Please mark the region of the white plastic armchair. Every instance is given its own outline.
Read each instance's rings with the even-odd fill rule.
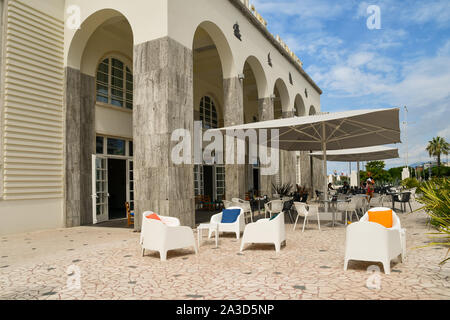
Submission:
[[[306,204],[298,202],[294,202],[294,206],[298,214],[294,225],[293,231],[295,231],[299,217],[303,217],[304,219],[303,228],[302,232],[304,232],[308,219],[311,215],[316,214],[317,216],[318,226],[319,230],[321,230],[320,225],[320,221],[319,206],[309,205],[309,207],[308,208]]]
[[[142,256],[145,256],[145,250],[159,251],[161,261],[167,261],[167,252],[170,250],[180,249],[188,247],[193,247],[196,254],[198,253],[193,231],[192,228],[180,226],[180,221],[176,218],[160,216],[161,221],[146,218],[146,216],[151,215],[153,212],[148,211],[143,213],[142,227],[141,231],[140,242],[142,249]]]
[[[229,207],[228,209],[232,210],[233,209],[239,209],[240,213],[237,220],[233,223],[222,223],[222,213],[218,213],[218,214],[212,216],[210,222],[212,224],[217,224],[219,233],[222,232],[235,233],[238,240],[239,238],[240,240],[240,233],[244,231],[245,228],[244,211],[242,208],[238,207]],[[215,231],[216,230],[210,229],[209,232],[209,237],[210,239],[212,235]]]
[[[390,274],[390,262],[400,256],[402,263],[406,255],[406,230],[400,228],[400,221],[394,211],[393,214],[393,227],[388,229],[379,224],[368,221],[368,212],[359,222],[349,225],[346,231],[346,248],[345,255],[344,270],[347,270],[349,260],[382,262],[386,274]],[[376,208],[373,210],[391,210],[386,208]]]
[[[264,205],[265,207],[265,219],[269,213],[269,218],[273,216],[271,215],[277,214],[282,212],[283,208],[283,201],[281,200],[272,200]]]
[[[240,251],[243,252],[245,244],[251,243],[274,244],[275,246],[276,252],[280,252],[282,244],[286,242],[285,223],[284,217],[284,213],[282,211],[279,215],[272,220],[268,219],[261,219],[254,223],[248,224],[245,229],[242,240],[241,245]]]

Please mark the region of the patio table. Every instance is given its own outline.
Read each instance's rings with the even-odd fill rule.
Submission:
[[[342,226],[343,224],[339,222],[336,222],[336,218],[337,204],[340,203],[346,203],[351,201],[350,199],[342,200],[338,199],[336,200],[318,200],[321,202],[331,204],[333,205],[332,220],[332,222],[327,225],[331,226],[333,229],[336,225],[340,225]]]
[[[209,224],[201,224],[197,227],[198,237],[198,248],[200,248],[202,235],[202,231],[204,230],[208,230],[213,229],[215,234],[215,244],[216,244],[215,248],[218,248],[218,243],[219,225],[215,223]]]
[[[255,197],[253,200],[257,202],[258,206],[258,218],[261,214],[261,202],[265,200],[265,198],[263,197]]]

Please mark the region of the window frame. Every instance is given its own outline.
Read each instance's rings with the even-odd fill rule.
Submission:
[[[116,108],[120,108],[126,110],[133,111],[134,97],[134,83],[133,70],[131,66],[131,60],[124,56],[115,54],[108,54],[101,59],[97,64],[95,80],[96,98],[96,103],[103,104]],[[118,78],[113,75],[113,68],[119,70],[113,66],[113,60],[119,61],[123,65],[122,76],[122,89],[113,85],[113,78]],[[108,69],[107,74],[100,70],[100,66],[106,61],[104,60],[108,60]],[[107,87],[107,94],[99,93],[98,86]],[[108,83],[99,80],[99,73],[107,76]],[[113,96],[113,90],[122,90],[122,97],[117,96]],[[114,100],[121,101],[122,106],[113,103]],[[128,90],[128,84],[131,83],[132,91]],[[99,100],[99,96],[107,100],[107,102]],[[131,75],[132,82],[128,81],[128,76]],[[131,95],[131,99],[127,99],[129,95]]]
[[[202,121],[202,123],[203,129],[207,130],[212,129],[216,129],[219,127],[219,123],[218,110],[217,105],[214,99],[209,95],[204,95],[200,100],[199,107],[200,121]],[[208,126],[206,126],[206,115],[207,117],[206,110],[206,98],[209,99],[209,104],[210,108],[208,118],[209,116]],[[216,122],[215,127],[214,125],[214,121]],[[215,117],[213,116],[215,113]]]

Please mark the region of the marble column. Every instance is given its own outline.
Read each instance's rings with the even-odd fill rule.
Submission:
[[[259,99],[258,103],[259,109],[259,121],[268,121],[274,119],[274,105],[273,101],[270,97],[266,98]],[[261,175],[261,191],[262,195],[266,195],[271,198],[273,193],[272,185],[275,181],[275,176],[267,176]]]
[[[171,159],[171,151],[179,142],[171,142],[171,135],[175,129],[187,129],[193,136],[193,56],[192,51],[169,37],[165,37],[134,46],[134,110],[133,114],[134,136],[135,210],[136,215],[135,224],[135,229],[140,231],[142,219],[142,213],[149,210],[164,216],[169,216],[179,218],[182,225],[194,227],[195,222],[194,189],[193,164],[175,165]]]
[[[285,151],[281,150],[280,154],[280,158],[281,182],[283,184],[291,184],[293,187],[292,192],[296,191],[295,190],[296,180],[296,153],[292,151]],[[290,118],[294,117],[295,113],[294,111],[289,111],[282,114],[283,118]]]
[[[64,103],[66,116],[65,129],[65,203],[64,201],[65,223],[66,227],[73,227],[92,224],[93,220],[92,196],[92,154],[95,154],[95,78],[91,76],[83,74],[78,70],[68,67],[65,71],[65,99]]]
[[[226,127],[244,124],[243,92],[243,82],[236,77],[234,78],[224,79],[223,83],[224,97],[224,123]],[[245,193],[247,192],[245,182],[246,182],[245,173],[245,164],[225,164],[225,187],[226,185],[225,198],[230,201],[233,198],[245,198]],[[234,159],[237,159],[236,154]]]

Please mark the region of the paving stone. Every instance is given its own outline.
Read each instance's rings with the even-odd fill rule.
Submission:
[[[443,253],[431,247],[408,251],[408,258],[402,263],[393,263],[391,275],[385,275],[380,263],[382,290],[370,290],[365,286],[368,277],[367,268],[372,263],[360,262],[350,262],[348,271],[343,272],[343,262],[345,251],[345,229],[341,227],[319,230],[309,229],[303,234],[292,231],[292,225],[286,225],[287,245],[277,255],[272,248],[260,249],[256,246],[244,254],[239,253],[240,243],[231,238],[221,237],[221,246],[213,251],[210,245],[196,256],[191,249],[169,252],[167,262],[161,262],[158,252],[150,253],[144,257],[140,256],[139,238],[141,234],[119,229],[107,230],[110,234],[99,239],[98,229],[87,227],[59,230],[51,230],[10,238],[8,246],[2,245],[2,252],[3,269],[1,265],[0,299],[52,300],[93,299],[152,299],[156,300],[185,299],[243,300],[248,299],[324,299],[331,300],[346,299],[369,300],[398,299],[429,300],[433,299],[450,300],[450,265],[439,266]],[[407,238],[408,248],[420,247],[424,241],[428,241],[428,227],[423,223],[425,214],[419,213],[400,217],[402,224],[407,230],[407,235],[418,234]],[[67,290],[67,261],[84,261],[81,276],[83,290]],[[30,249],[24,238],[33,239],[33,246],[37,248],[32,257],[28,254]],[[65,239],[64,235],[74,240],[67,249],[67,241],[48,241],[44,239]],[[72,235],[83,232],[82,240]],[[73,281],[75,271],[68,278]],[[96,244],[86,249],[87,243]]]

